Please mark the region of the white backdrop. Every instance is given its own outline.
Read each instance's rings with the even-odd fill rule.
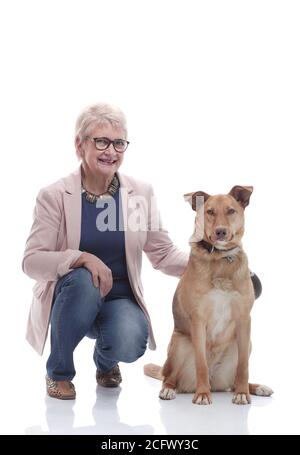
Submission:
[[[289,383],[299,371],[299,266],[299,169],[300,71],[299,54],[300,32],[300,7],[297,1],[258,0],[246,1],[153,0],[149,1],[55,0],[11,0],[0,4],[1,81],[0,97],[2,205],[1,226],[1,355],[4,381],[22,374],[31,375],[33,382],[41,381],[45,360],[38,357],[24,340],[25,327],[34,283],[21,272],[22,255],[31,224],[35,198],[40,188],[73,171],[78,165],[73,145],[74,123],[80,110],[89,103],[105,101],[119,105],[128,118],[130,144],[121,171],[154,184],[164,223],[174,241],[180,248],[188,250],[188,240],[193,228],[193,213],[182,197],[187,191],[202,190],[211,193],[228,192],[234,184],[254,185],[254,192],[246,212],[246,230],[244,245],[252,268],[261,278],[265,290],[253,309],[253,351],[251,359],[251,374],[276,389],[288,391]],[[171,303],[177,280],[153,270],[144,258],[143,281],[159,349],[147,355],[148,360],[163,361],[172,326]],[[87,349],[80,347],[77,356],[85,363]]]

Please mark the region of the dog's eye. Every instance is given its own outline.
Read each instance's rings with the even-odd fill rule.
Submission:
[[[208,215],[214,215],[214,213],[215,213],[213,209],[208,209],[207,212]]]
[[[231,215],[235,213],[236,212],[235,209],[231,208],[229,208],[227,212],[228,215]]]

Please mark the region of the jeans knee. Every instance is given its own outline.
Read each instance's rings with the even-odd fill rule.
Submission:
[[[69,273],[68,278],[69,276],[69,281],[88,285],[92,284],[92,276],[90,271],[84,267],[78,267]]]
[[[79,267],[69,273],[63,283],[63,287],[68,287],[68,286],[74,290],[78,293],[90,299],[94,299],[93,298],[97,299],[102,296],[100,296],[100,289],[94,286],[91,272],[83,267]]]
[[[123,328],[121,331],[116,328],[117,335],[111,341],[110,345],[104,345],[97,340],[96,345],[98,349],[100,349],[102,354],[107,358],[128,363],[134,362],[144,354],[147,346],[148,332],[148,327],[136,327],[133,331],[132,326]]]
[[[58,283],[54,298],[51,319],[60,319],[61,315],[65,318],[72,322],[72,324],[78,328],[89,329],[98,314],[102,301],[100,293],[100,290],[93,285],[91,274],[87,269],[82,268],[78,268],[63,277]]]

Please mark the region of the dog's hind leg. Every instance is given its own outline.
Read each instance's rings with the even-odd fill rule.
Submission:
[[[209,359],[209,368],[211,389],[214,393],[214,391],[233,391],[234,387],[234,380],[235,378],[238,360],[238,349],[236,341],[230,343],[224,351],[219,354],[216,354]]]
[[[263,396],[267,397],[272,395],[274,393],[272,389],[269,387],[265,385],[261,384],[253,384],[249,383],[249,388],[250,394],[259,396]]]
[[[184,350],[184,344],[183,340],[187,337],[178,332],[174,331],[171,338],[168,349],[168,356],[162,370],[162,375],[164,378],[161,391],[160,390],[159,397],[162,399],[168,400],[176,398],[177,377],[180,370],[181,369],[185,359]]]

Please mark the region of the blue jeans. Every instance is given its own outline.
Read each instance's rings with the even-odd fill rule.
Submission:
[[[91,273],[86,269],[82,267],[76,269],[59,279],[55,287],[51,317],[51,352],[46,365],[48,376],[55,380],[72,380],[76,373],[73,360],[73,352],[85,335],[96,340],[94,351],[94,359],[97,369],[104,373],[114,367],[119,361],[126,362],[133,362],[143,355],[146,349],[148,334],[148,322],[143,312],[136,302],[127,298],[118,299],[107,301],[101,296],[99,288],[94,287]]]

